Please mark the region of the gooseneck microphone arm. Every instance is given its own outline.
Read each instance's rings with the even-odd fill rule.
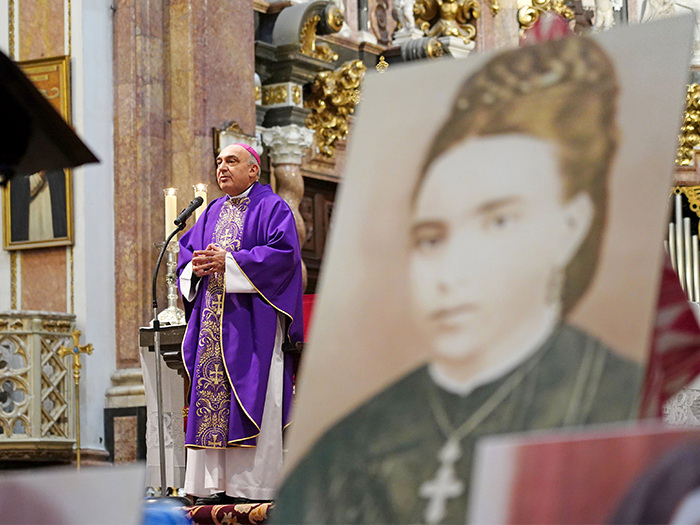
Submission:
[[[161,487],[161,497],[166,497],[166,491],[165,452],[164,445],[163,416],[163,399],[161,377],[160,332],[160,323],[158,319],[157,294],[157,279],[159,270],[163,257],[170,242],[174,236],[185,228],[186,221],[196,208],[202,205],[203,201],[202,197],[196,197],[179,215],[173,223],[177,226],[166,239],[158,256],[152,279],[152,297],[153,319],[154,343],[157,401],[158,435]]]
[[[203,204],[203,198],[200,196],[196,196],[189,204],[184,210],[182,210],[174,222],[178,226],[184,226],[185,222],[194,211],[196,209]]]

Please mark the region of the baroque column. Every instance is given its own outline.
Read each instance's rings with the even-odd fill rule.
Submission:
[[[285,126],[276,126],[262,130],[262,138],[264,143],[268,148],[268,154],[271,161],[274,185],[277,194],[281,196],[289,205],[294,215],[299,239],[304,239],[306,235],[306,227],[299,211],[299,206],[304,194],[304,183],[301,171],[302,160],[305,152],[312,144],[314,132],[310,129],[296,124],[292,124]],[[302,261],[303,282],[306,287],[306,268]]]

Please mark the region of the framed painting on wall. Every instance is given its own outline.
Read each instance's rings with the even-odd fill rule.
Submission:
[[[59,169],[36,172],[28,175],[16,176],[8,183],[3,191],[4,233],[4,248],[8,250],[16,250],[73,244],[72,169]],[[24,61],[17,63],[37,88],[49,101],[67,122],[71,123],[70,105],[71,95],[70,84],[69,57],[64,56]]]

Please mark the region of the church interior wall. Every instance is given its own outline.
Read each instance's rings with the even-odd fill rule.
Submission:
[[[81,400],[85,399],[82,444],[85,448],[104,449],[103,411],[105,403],[105,391],[110,383],[110,376],[116,367],[114,314],[115,310],[114,259],[113,137],[112,120],[113,113],[111,15],[109,5],[100,0],[73,0],[73,46],[73,120],[77,130],[100,160],[100,164],[91,164],[74,170],[75,214],[82,219],[76,222],[74,260],[75,313],[85,341],[95,345],[95,352],[84,361],[85,372],[82,384]]]
[[[110,383],[109,378],[115,368],[113,171],[111,11],[109,4],[99,0],[68,0],[61,2],[22,2],[7,0],[0,3],[0,44],[17,61],[69,55],[71,71],[71,121],[75,129],[99,159],[101,163],[73,169],[73,191],[74,243],[70,246],[20,250],[12,252],[2,250],[0,257],[0,277],[4,283],[0,301],[0,311],[23,310],[71,313],[76,315],[75,326],[82,331],[81,344],[89,342],[95,347],[92,355],[83,358],[80,384],[81,414],[81,447],[88,454],[92,448],[96,457],[104,456],[104,420],[105,393]]]
[[[22,284],[17,290],[16,304],[19,309],[58,312],[66,311],[66,303],[70,293],[66,286],[66,276],[71,247],[53,247],[19,251],[13,257],[17,257],[16,274],[13,278]],[[64,2],[34,3],[13,2],[16,24],[14,25],[15,53],[13,58],[19,61],[60,56],[67,54]]]

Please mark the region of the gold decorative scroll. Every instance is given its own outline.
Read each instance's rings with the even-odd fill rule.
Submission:
[[[519,7],[517,15],[519,24],[522,30],[530,29],[537,21],[542,13],[549,11],[559,14],[568,20],[574,20],[574,11],[562,0],[529,0],[530,4]]]
[[[414,7],[414,16],[417,27],[421,29],[426,36],[431,37],[452,36],[460,38],[467,44],[472,43],[476,35],[476,28],[474,24],[481,14],[480,4],[475,0],[416,0]]]
[[[335,5],[330,5],[326,12],[326,20],[327,26],[335,32],[341,31],[344,21],[344,17],[343,13],[339,7]]]
[[[316,141],[320,151],[324,156],[333,157],[335,153],[335,142],[345,139],[348,133],[348,120],[360,98],[360,86],[366,70],[365,66],[359,59],[345,63],[334,71],[324,71],[318,74],[311,88],[310,95],[304,106],[312,110],[306,121],[306,126],[315,131]]]
[[[425,49],[426,49],[426,53],[429,58],[437,58],[443,56],[445,52],[442,43],[436,38],[431,38],[427,43]]]
[[[675,162],[679,166],[692,166],[694,163],[694,148],[700,144],[700,84],[695,83],[687,85],[686,103],[686,107],[679,137],[679,146]]]
[[[300,52],[304,55],[322,60],[328,62],[332,62],[338,59],[338,55],[332,51],[328,45],[324,43],[316,43],[316,29],[320,19],[320,15],[315,15],[308,18],[305,22],[300,32],[300,37],[299,41],[301,45]]]

